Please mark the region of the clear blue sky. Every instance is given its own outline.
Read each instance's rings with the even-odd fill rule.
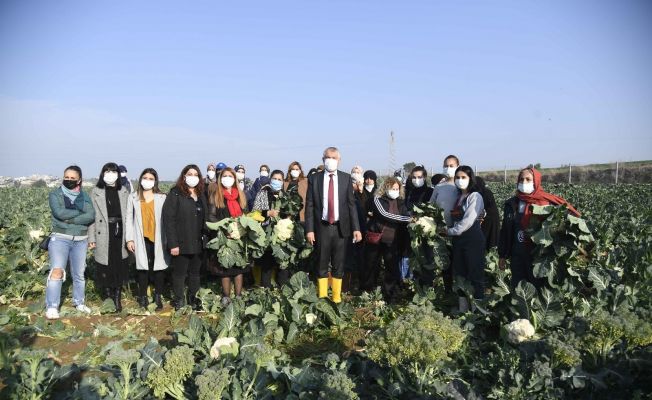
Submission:
[[[199,1],[62,1],[2,0],[0,4],[0,175],[60,174],[66,165],[77,162],[88,176],[95,176],[106,160],[127,164],[132,177],[151,165],[165,178],[174,178],[185,164],[223,161],[230,165],[245,163],[251,176],[262,162],[284,169],[295,158],[308,168],[320,162],[322,148],[332,144],[341,148],[344,169],[360,163],[364,168],[385,169],[389,166],[388,132],[395,131],[397,165],[411,160],[438,169],[445,154],[459,154],[463,162],[482,169],[522,166],[535,161],[547,166],[652,158],[652,2],[642,0],[458,1],[261,1],[239,2]]]

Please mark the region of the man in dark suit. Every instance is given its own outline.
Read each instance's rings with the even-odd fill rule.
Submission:
[[[330,147],[323,152],[323,159],[325,170],[311,175],[308,180],[305,216],[306,238],[312,244],[316,244],[318,259],[317,275],[318,281],[318,294],[320,298],[326,297],[328,289],[328,276],[329,264],[332,268],[332,300],[336,303],[341,302],[341,292],[344,264],[348,243],[353,235],[353,242],[358,242],[362,240],[350,175],[337,169],[340,159],[340,154],[338,148]]]

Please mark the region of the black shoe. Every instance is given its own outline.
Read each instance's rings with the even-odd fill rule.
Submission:
[[[185,299],[181,298],[175,298],[172,303],[173,307],[174,307],[175,311],[177,311],[184,307],[185,307],[186,304]]]
[[[115,304],[116,312],[121,312],[122,310],[121,297],[121,287],[119,287],[114,289],[114,293],[113,300]]]
[[[191,307],[193,311],[197,311],[202,310],[201,301],[200,299],[193,295],[189,295],[188,298],[188,303]]]
[[[138,304],[143,308],[147,308],[147,307],[149,303],[147,296],[139,296],[138,300]]]
[[[156,305],[155,311],[161,311],[163,308],[162,300],[162,296],[160,294],[156,293],[154,296],[154,301]]]

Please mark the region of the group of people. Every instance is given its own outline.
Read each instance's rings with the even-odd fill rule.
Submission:
[[[461,164],[455,155],[446,156],[443,163],[443,173],[433,176],[429,186],[426,168],[414,167],[405,181],[399,177],[386,177],[380,183],[376,172],[356,166],[349,173],[339,170],[341,156],[338,148],[330,147],[323,152],[321,165],[305,173],[300,163],[291,162],[286,172],[261,165],[254,183],[246,179],[244,166],[228,167],[222,163],[208,165],[205,177],[198,165],[190,164],[183,168],[174,186],[167,195],[160,191],[158,172],[150,167],[142,171],[133,189],[126,175],[126,168],[110,161],[102,167],[96,184],[89,195],[82,190],[82,170],[74,165],[65,169],[62,185],[48,194],[52,215],[52,231],[48,245],[50,267],[46,287],[46,318],[58,319],[62,284],[69,264],[73,282],[72,303],[80,312],[91,312],[85,303],[85,272],[87,248],[92,249],[96,265],[96,283],[105,297],[113,300],[117,312],[122,310],[122,291],[130,276],[130,265],[136,264],[139,304],[142,308],[149,306],[148,287],[153,283],[153,301],[161,311],[166,275],[171,279],[173,306],[177,309],[189,305],[194,309],[202,308],[197,296],[202,268],[221,279],[223,305],[229,304],[232,295],[240,296],[254,264],[261,270],[259,285],[270,288],[275,272],[277,286],[288,282],[290,271],[279,269],[270,251],[244,268],[224,268],[206,245],[215,234],[207,228],[206,223],[237,217],[252,211],[258,211],[266,224],[277,218],[290,218],[304,226],[306,241],[315,247],[312,259],[302,267],[315,279],[319,298],[330,297],[334,303],[342,302],[342,291],[375,290],[380,272],[384,264],[383,294],[390,302],[397,298],[404,273],[402,267],[411,250],[407,225],[414,220],[414,207],[429,202],[443,208],[446,224],[437,234],[451,238],[450,265],[441,275],[446,291],[452,291],[454,276],[462,277],[473,285],[473,297],[480,300],[484,295],[485,254],[497,245],[501,269],[510,261],[513,287],[522,279],[541,284],[532,274],[532,243],[527,234],[532,204],[566,205],[574,214],[578,212],[563,199],[545,192],[541,185],[541,174],[531,166],[520,171],[515,195],[505,202],[501,227],[495,197],[470,167]],[[274,207],[291,189],[301,196],[304,207],[293,215],[282,214]],[[414,278],[423,284],[432,284],[437,276],[422,273]],[[464,296],[460,296],[459,310],[467,311],[470,305]]]

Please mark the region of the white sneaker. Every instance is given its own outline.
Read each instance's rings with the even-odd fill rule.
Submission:
[[[91,313],[91,309],[85,305],[83,304],[81,304],[76,306],[76,310],[81,312],[89,314]]]
[[[56,308],[49,308],[46,310],[45,317],[48,319],[58,319],[60,318],[58,309]]]

